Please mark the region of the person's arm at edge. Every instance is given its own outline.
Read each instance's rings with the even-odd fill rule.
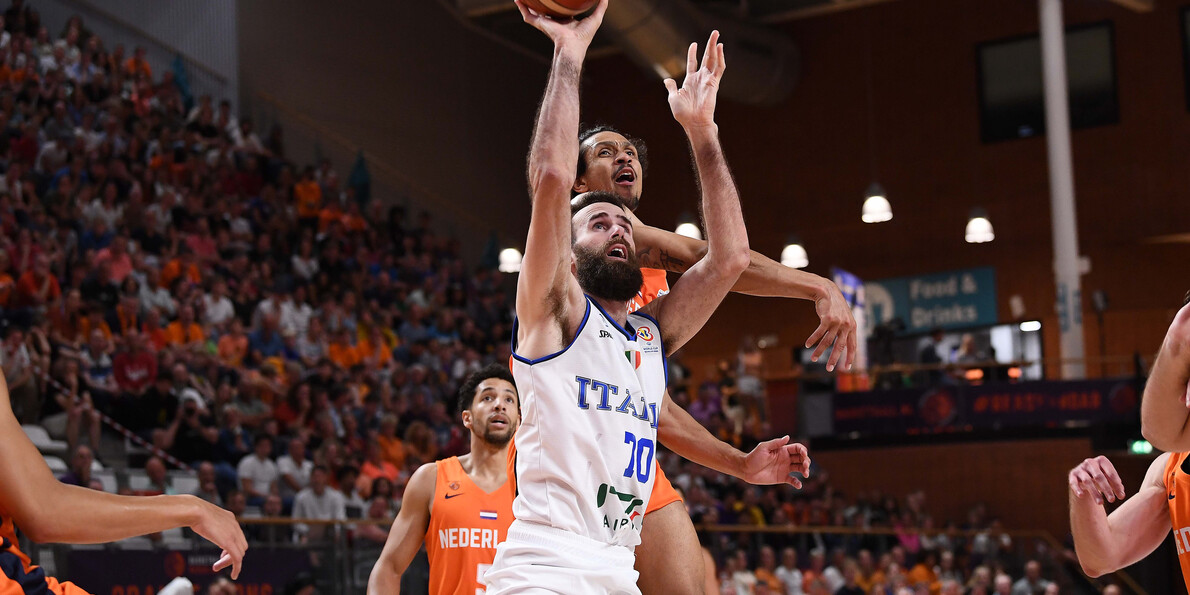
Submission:
[[[517,5],[525,22],[544,32],[554,43],[554,52],[548,81],[538,113],[528,158],[527,174],[532,198],[532,211],[521,272],[517,281],[516,307],[524,353],[531,358],[548,354],[560,340],[553,340],[552,333],[558,333],[558,322],[581,316],[582,292],[571,272],[571,248],[572,234],[569,198],[578,158],[579,94],[581,70],[588,46],[603,17],[608,0],[601,0],[592,14],[584,20],[564,23],[533,13],[518,0]]]
[[[665,446],[680,456],[705,467],[759,485],[787,483],[799,489],[802,482],[788,473],[797,472],[808,477],[810,461],[804,445],[789,442],[788,436],[759,444],[751,453],[746,454],[714,436],[687,412],[675,403],[666,390],[664,395],[658,430],[658,440]]]
[[[190,495],[140,497],[122,496],[60,483],[52,474],[38,451],[25,435],[12,413],[6,381],[0,376],[0,447],[6,462],[0,468],[0,508],[9,511],[15,523],[36,542],[83,544],[104,543],[186,526],[224,550],[215,570],[233,566],[232,576],[237,578],[247,542],[233,514]],[[98,518],[105,519],[101,524],[93,521]]]
[[[805,343],[807,348],[818,346],[813,355],[815,361],[831,344],[828,337],[841,346],[847,346],[846,368],[851,368],[857,350],[856,323],[850,307],[842,293],[833,281],[812,273],[785,266],[752,249],[749,265],[732,288],[732,292],[761,297],[778,297],[809,300],[814,303],[820,324]],[[633,213],[634,234],[638,258],[642,266],[680,273],[684,273],[707,253],[707,243],[643,223]]]
[[[1176,315],[1169,328],[1145,386],[1141,407],[1142,434],[1156,449],[1168,452],[1190,452],[1190,409],[1187,404],[1187,393],[1190,382],[1190,305],[1184,305]]]
[[[737,189],[720,144],[717,125],[713,118],[718,85],[725,68],[722,45],[717,43],[719,32],[712,32],[700,67],[697,56],[697,44],[692,44],[688,52],[687,75],[680,90],[672,79],[665,80],[672,114],[685,130],[697,172],[702,202],[702,211],[708,239],[706,256],[693,265],[674,285],[670,293],[652,302],[643,310],[656,318],[662,331],[667,355],[673,353],[688,341],[706,322],[748,265],[750,250]]]
[[[370,575],[367,588],[368,595],[378,595],[399,594],[402,575],[421,546],[429,523],[436,480],[436,463],[427,463],[419,468],[411,477],[405,490],[401,508],[390,530],[382,552]]]
[[[1152,462],[1139,490],[1108,516],[1102,504],[1105,494],[1110,494],[1112,500],[1124,497],[1124,488],[1111,464],[1103,457],[1089,459],[1074,469],[1068,477],[1071,526],[1076,555],[1084,572],[1090,576],[1097,577],[1131,565],[1147,556],[1159,546],[1171,529],[1163,475],[1170,453],[1165,453]],[[1089,473],[1076,476],[1080,470],[1102,468],[1092,477]]]

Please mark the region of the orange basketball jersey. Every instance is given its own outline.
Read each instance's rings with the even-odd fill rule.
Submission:
[[[666,271],[658,269],[640,268],[643,278],[642,286],[635,297],[630,300],[628,304],[628,313],[632,313],[642,308],[654,299],[668,293],[669,289]]]
[[[89,595],[86,591],[70,582],[60,583],[55,579],[47,576],[42,568],[31,564],[30,558],[19,550],[15,528],[11,518],[4,516],[0,521],[0,585],[0,595],[19,595],[37,593],[51,593],[57,595]]]
[[[483,576],[494,560],[497,544],[506,539],[508,529],[513,519],[512,504],[515,493],[515,484],[511,479],[491,493],[485,492],[474,483],[463,469],[457,457],[437,461],[437,474],[430,519],[425,537],[425,543],[430,569],[429,592],[433,595],[473,595],[484,592]]]
[[[1190,477],[1182,467],[1190,453],[1181,453],[1171,453],[1165,468],[1164,482],[1168,498],[1169,513],[1179,561],[1187,588],[1190,589]]]

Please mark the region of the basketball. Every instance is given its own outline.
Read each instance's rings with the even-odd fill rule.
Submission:
[[[585,13],[597,4],[599,0],[524,0],[525,5],[535,12],[557,18],[571,18]]]

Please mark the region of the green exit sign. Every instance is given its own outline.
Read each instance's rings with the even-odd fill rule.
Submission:
[[[1154,451],[1152,446],[1147,440],[1134,440],[1129,442],[1129,453],[1137,455],[1145,455],[1150,454]]]

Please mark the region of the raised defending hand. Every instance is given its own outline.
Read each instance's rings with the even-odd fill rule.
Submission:
[[[235,580],[239,576],[244,554],[248,546],[241,528],[235,516],[231,512],[195,498],[199,509],[198,521],[190,526],[196,533],[222,549],[220,559],[212,566],[215,573],[231,565],[231,578]]]
[[[827,281],[825,293],[815,300],[815,309],[821,323],[807,340],[806,348],[815,347],[812,358],[816,362],[828,348],[834,347],[826,365],[828,371],[833,371],[846,352],[845,369],[851,369],[857,349],[856,324],[849,304],[835,283]]]
[[[603,19],[609,0],[601,0],[590,15],[582,20],[572,19],[559,20],[548,16],[535,13],[520,0],[514,0],[525,22],[542,31],[553,41],[556,47],[574,44],[584,51],[590,44]]]
[[[1068,484],[1073,494],[1080,499],[1092,498],[1097,504],[1102,504],[1105,498],[1108,502],[1125,499],[1125,490],[1119,475],[1110,461],[1104,455],[1087,459],[1071,470],[1068,476]]]
[[[759,444],[745,457],[743,480],[758,485],[767,485],[787,483],[797,488],[803,487],[801,481],[790,474],[796,472],[805,477],[809,476],[810,460],[806,447],[799,443],[790,443],[790,437],[786,436]]]
[[[699,127],[709,127],[714,125],[714,115],[719,85],[726,66],[722,44],[718,43],[719,31],[713,31],[706,47],[700,68],[697,57],[697,43],[692,43],[688,50],[687,73],[680,89],[673,79],[665,79],[664,83],[669,94],[668,99],[674,117],[684,128]]]

